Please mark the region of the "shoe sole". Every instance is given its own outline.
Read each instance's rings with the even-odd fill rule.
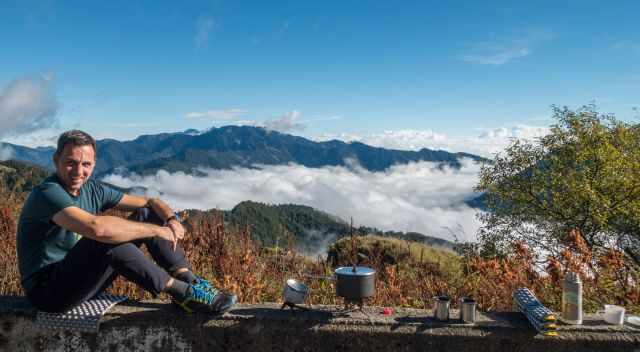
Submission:
[[[222,315],[227,312],[236,305],[237,301],[237,296],[234,295],[232,299],[232,303],[225,307],[212,313],[216,316]]]
[[[202,306],[198,306],[198,308],[186,306],[176,301],[171,301],[186,313],[190,315],[194,313],[203,313],[210,314],[216,316],[222,315],[227,312],[237,304],[237,298],[234,298],[231,304],[219,310],[214,310],[209,306],[203,304]]]

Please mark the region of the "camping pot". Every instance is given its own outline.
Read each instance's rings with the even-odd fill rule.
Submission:
[[[371,268],[361,266],[353,267],[340,267],[335,270],[336,286],[336,291],[337,295],[348,300],[359,300],[373,296],[375,293],[375,270]]]
[[[285,284],[283,292],[284,299],[285,303],[296,304],[303,304],[305,300],[308,290],[307,286],[300,282],[294,279],[288,279]]]
[[[464,297],[460,299],[460,318],[461,322],[465,323],[469,323],[473,324],[476,320],[476,301],[472,298],[468,297]]]
[[[445,296],[437,296],[433,298],[435,303],[434,310],[433,314],[435,319],[441,321],[449,321],[449,315],[450,301],[449,297]]]

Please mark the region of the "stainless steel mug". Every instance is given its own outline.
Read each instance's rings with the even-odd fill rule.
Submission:
[[[460,318],[461,322],[466,323],[472,323],[472,324],[476,322],[476,301],[469,297],[464,297],[460,299]]]
[[[303,304],[308,293],[308,287],[302,283],[294,279],[288,279],[285,284],[283,292],[284,300],[286,303],[295,304]]]
[[[446,296],[437,296],[433,298],[435,303],[434,308],[434,319],[441,321],[448,321],[449,319],[450,299]]]

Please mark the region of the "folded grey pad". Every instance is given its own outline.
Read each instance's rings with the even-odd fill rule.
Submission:
[[[100,294],[91,299],[86,301],[65,313],[51,313],[38,311],[36,319],[36,325],[42,328],[53,329],[61,329],[75,331],[90,332],[97,333],[98,331],[101,317],[112,307],[121,302],[127,300],[127,296],[116,296],[105,294]]]

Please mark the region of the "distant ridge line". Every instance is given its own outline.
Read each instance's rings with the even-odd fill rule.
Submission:
[[[193,130],[181,132],[142,135],[130,141],[119,141],[112,139],[97,140],[98,160],[95,170],[96,177],[112,173],[134,172],[140,174],[152,174],[161,169],[171,172],[181,171],[190,174],[198,174],[198,168],[229,169],[236,167],[250,167],[257,164],[266,165],[279,165],[293,163],[314,168],[328,166],[348,166],[349,161],[355,161],[360,166],[369,171],[383,171],[393,165],[424,161],[440,163],[442,165],[457,168],[461,167],[459,158],[467,158],[478,162],[488,160],[479,156],[463,152],[455,153],[424,148],[418,151],[406,151],[370,146],[360,142],[352,142],[348,143],[336,140],[317,142],[299,136],[295,136],[252,126],[224,126],[196,134]],[[54,147],[44,147],[32,148],[1,142],[0,146],[9,146],[13,152],[13,159],[38,165],[48,169],[53,169],[51,158],[54,151]]]

